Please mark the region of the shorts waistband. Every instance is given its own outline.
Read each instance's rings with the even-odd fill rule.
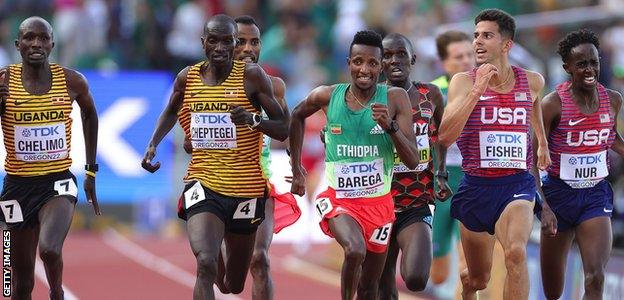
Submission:
[[[550,183],[553,184],[557,185],[558,188],[564,188],[577,191],[582,190],[598,187],[606,181],[604,178],[599,181],[592,187],[577,188],[573,188],[569,185],[563,180],[559,177],[558,177],[548,174],[545,179]]]
[[[472,185],[490,186],[495,185],[502,185],[511,184],[528,180],[534,180],[533,176],[527,171],[523,171],[518,173],[510,175],[499,177],[486,177],[476,176],[465,174],[464,177],[465,182]]]
[[[5,180],[11,183],[20,184],[24,184],[26,183],[31,184],[35,184],[49,181],[53,181],[63,179],[74,176],[68,169],[64,171],[36,176],[24,176],[12,175],[8,174],[5,176]]]
[[[336,195],[335,190],[328,186],[328,190],[331,194],[337,201],[348,202],[356,202],[359,204],[368,206],[382,204],[386,202],[390,202],[393,206],[394,204],[391,193],[387,193],[387,194],[375,197],[365,198],[367,197],[353,198],[337,198]]]

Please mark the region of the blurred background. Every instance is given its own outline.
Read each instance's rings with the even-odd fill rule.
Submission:
[[[571,31],[585,27],[599,34],[601,41],[601,83],[620,92],[624,91],[624,0],[388,0],[384,1],[346,0],[189,0],[0,0],[0,66],[20,62],[14,44],[19,23],[28,16],[40,15],[52,23],[56,45],[50,61],[79,70],[88,78],[100,119],[97,190],[104,215],[96,219],[81,195],[71,232],[65,247],[65,284],[75,298],[94,299],[166,299],[191,297],[195,263],[184,232],[184,223],[177,219],[175,211],[188,159],[181,146],[183,135],[178,127],[159,145],[157,158],[163,165],[157,173],[149,174],[140,167],[140,161],[157,119],[168,98],[174,76],[184,67],[204,59],[200,37],[205,20],[213,14],[224,13],[234,17],[245,14],[253,16],[260,25],[262,36],[261,64],[269,74],[283,78],[287,86],[286,99],[291,110],[313,87],[347,80],[345,69],[349,45],[355,32],[369,27],[383,34],[397,31],[412,39],[418,58],[412,79],[428,82],[443,74],[435,48],[435,36],[446,29],[457,29],[472,33],[474,16],[482,9],[497,7],[515,16],[517,24],[516,42],[511,56],[514,63],[544,74],[549,92],[566,78],[556,51],[558,40]],[[341,251],[319,231],[317,215],[310,213],[309,200],[314,194],[309,190],[309,196],[298,200],[304,214],[299,222],[275,236],[272,254],[277,299],[338,299]],[[614,249],[605,280],[605,299],[624,299],[624,161],[613,155],[610,180],[615,191],[614,232]],[[315,129],[323,125],[323,117],[310,121],[305,150],[312,175],[319,177],[316,191],[326,188],[322,177],[322,149]],[[441,286],[431,286],[423,293],[409,294],[399,278],[402,299],[452,299],[457,281],[456,274]],[[570,253],[564,299],[577,299],[582,291],[582,270],[578,253]],[[536,230],[529,248],[529,265],[532,283],[531,299],[543,299],[539,277],[538,234]],[[290,171],[283,144],[275,143],[273,153],[274,180],[281,191],[290,190],[283,178]],[[83,177],[84,151],[80,122],[75,122],[73,144],[74,171],[80,182]],[[40,273],[35,294],[45,298],[45,286]],[[93,284],[92,272],[99,274],[98,282],[115,281],[102,285]],[[315,287],[315,293],[299,294],[304,287]],[[238,297],[249,300],[250,288]],[[100,292],[105,285],[114,287],[114,291]],[[624,122],[620,114],[619,133],[623,132]],[[73,120],[80,119],[76,108]],[[159,287],[152,290],[144,285]]]

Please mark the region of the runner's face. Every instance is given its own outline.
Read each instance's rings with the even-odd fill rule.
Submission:
[[[378,81],[381,70],[381,59],[382,55],[381,51],[378,47],[354,44],[351,50],[350,58],[347,60],[352,82],[361,90],[367,90],[374,87]]]
[[[445,72],[451,76],[461,72],[465,72],[470,70],[474,68],[476,63],[474,51],[472,47],[471,42],[467,41],[461,41],[457,42],[454,42],[447,45],[447,58],[442,62]]]
[[[207,59],[210,64],[217,65],[222,65],[230,63],[233,57],[233,52],[236,44],[237,34],[236,28],[234,28],[231,24],[227,23],[212,22],[207,25],[208,26],[206,34],[201,38]]]
[[[242,60],[249,63],[250,62],[257,63],[260,54],[261,46],[260,36],[260,32],[258,27],[252,24],[251,25],[243,24],[238,23],[238,42],[234,50],[234,58],[238,60]]]
[[[485,63],[490,63],[508,53],[511,47],[512,41],[509,39],[501,35],[498,24],[493,21],[482,21],[478,23],[477,22],[474,34],[473,47],[476,57],[476,62],[478,66]]]
[[[572,49],[564,65],[566,72],[571,75],[574,85],[586,89],[595,89],[600,72],[600,60],[597,48],[592,43],[587,43],[578,45]]]
[[[15,41],[15,45],[21,56],[24,63],[34,65],[39,65],[46,62],[50,53],[54,46],[53,38],[53,34],[49,26],[42,22],[34,20],[25,25],[21,30],[17,40]]]
[[[394,39],[383,39],[383,57],[382,61],[383,65],[383,70],[386,77],[390,81],[391,85],[396,86],[409,80],[412,65],[415,63],[415,57],[412,53],[410,48],[406,41],[400,38]]]

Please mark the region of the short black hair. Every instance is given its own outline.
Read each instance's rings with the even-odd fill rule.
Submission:
[[[412,53],[413,55],[414,49],[412,42],[407,37],[402,34],[398,33],[390,33],[383,38],[382,42],[387,39],[390,40],[396,40],[394,39],[402,40],[406,43],[409,48],[410,54],[411,57]]]
[[[227,15],[223,14],[218,14],[209,18],[204,25],[203,34],[205,36],[207,35],[209,27],[209,24],[213,22],[217,22],[221,25],[231,25],[235,31],[236,34],[237,32],[237,25],[233,18]]]
[[[466,33],[461,31],[453,30],[448,31],[444,32],[436,37],[436,42],[437,52],[440,60],[445,60],[448,56],[448,45],[452,43],[466,41],[471,42],[472,38]]]
[[[595,33],[588,29],[579,29],[581,30],[574,31],[567,34],[564,38],[559,41],[557,53],[560,55],[563,61],[567,60],[570,54],[572,49],[577,46],[583,44],[593,44],[598,51],[600,49],[600,45],[598,36]]]
[[[374,31],[370,30],[362,30],[364,31],[359,31],[355,34],[352,42],[349,49],[349,56],[351,55],[351,51],[354,45],[365,45],[374,47],[378,47],[380,49],[380,53],[383,53],[383,48],[381,35]]]
[[[475,25],[482,21],[491,21],[496,22],[499,28],[500,33],[504,36],[514,40],[516,26],[514,18],[509,14],[499,9],[486,9],[479,13],[475,18]]]
[[[253,17],[248,15],[243,15],[238,17],[237,17],[234,19],[235,23],[239,24],[250,25],[254,25],[259,28],[259,26]]]

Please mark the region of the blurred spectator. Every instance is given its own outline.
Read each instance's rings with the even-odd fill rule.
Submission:
[[[200,40],[207,17],[215,12],[209,9],[207,1],[201,0],[193,0],[180,5],[177,9],[174,14],[171,30],[168,35],[166,45],[167,50],[170,52],[174,59],[174,69],[179,70],[186,66],[191,65],[201,60],[204,56],[204,54]]]

